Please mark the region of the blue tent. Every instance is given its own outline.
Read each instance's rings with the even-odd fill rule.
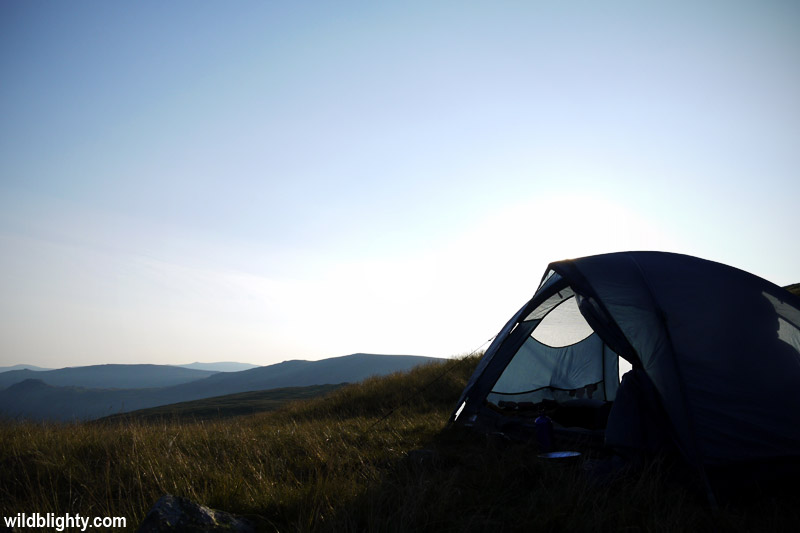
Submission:
[[[621,252],[550,263],[534,296],[511,318],[485,353],[458,402],[451,421],[489,431],[516,432],[531,428],[537,412],[544,406],[578,405],[606,414],[595,429],[604,430],[607,444],[643,448],[666,437],[690,463],[702,468],[738,464],[743,462],[800,458],[800,298],[763,279],[733,267],[685,255],[660,252]],[[633,367],[620,384],[620,365]]]

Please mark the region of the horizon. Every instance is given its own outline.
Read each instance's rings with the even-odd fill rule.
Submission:
[[[9,1],[0,5],[0,63],[6,76],[0,87],[0,322],[0,366],[27,364],[49,368],[103,364],[158,364],[162,361],[243,362],[264,366],[291,359],[316,360],[359,352],[446,357],[469,353],[491,338],[535,290],[550,261],[627,250],[658,250],[687,254],[731,265],[783,286],[800,282],[800,248],[792,245],[800,219],[794,200],[800,193],[800,5],[780,2],[675,2],[653,7],[620,2],[570,4],[498,2],[485,7],[458,3],[381,5],[352,1],[332,5],[235,4],[145,1],[132,5],[80,1],[60,4]]]
[[[244,361],[195,361],[188,363],[96,363],[88,365],[69,365],[62,367],[42,367],[35,365],[24,363],[20,363],[5,365],[0,365],[0,369],[9,369],[17,367],[35,367],[39,371],[62,370],[68,368],[81,368],[87,366],[101,366],[116,365],[123,366],[146,365],[184,367],[195,365],[218,365],[235,364],[250,365],[256,368],[289,362],[298,361],[320,361],[324,359],[334,359],[360,355],[385,356],[415,357],[441,359],[448,359],[434,356],[423,356],[411,354],[377,354],[371,353],[357,352],[355,353],[316,359],[288,359],[272,362],[267,365],[259,365]],[[237,371],[219,371],[222,372],[239,372]]]

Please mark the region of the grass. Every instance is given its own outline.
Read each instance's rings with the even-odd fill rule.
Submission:
[[[785,287],[788,291],[795,295],[800,296],[800,283],[796,283],[798,284],[793,284]]]
[[[795,492],[776,497],[760,495],[712,513],[701,492],[671,474],[673,465],[655,460],[639,471],[601,484],[577,465],[556,465],[540,461],[527,445],[473,435],[456,429],[445,430],[446,419],[478,360],[474,357],[423,366],[411,371],[340,388],[325,397],[296,402],[272,412],[196,422],[130,420],[77,424],[43,424],[8,422],[0,425],[0,514],[8,516],[26,512],[126,517],[133,531],[154,502],[165,493],[183,496],[208,506],[251,517],[263,531],[564,531],[787,530],[800,520]]]

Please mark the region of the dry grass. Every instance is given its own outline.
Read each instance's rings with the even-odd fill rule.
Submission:
[[[127,517],[130,523],[139,523],[151,505],[164,493],[178,494],[216,508],[263,517],[262,524],[273,524],[280,529],[307,530],[324,523],[336,510],[361,496],[365,487],[378,483],[386,467],[401,460],[407,451],[423,446],[441,430],[453,401],[475,363],[460,361],[458,371],[442,376],[443,365],[434,365],[340,389],[328,397],[297,403],[277,412],[209,422],[127,422],[102,424],[46,424],[7,422],[0,425],[0,514],[7,516],[28,512]],[[435,391],[416,392],[438,376]],[[382,417],[399,405],[399,409],[383,421]]]

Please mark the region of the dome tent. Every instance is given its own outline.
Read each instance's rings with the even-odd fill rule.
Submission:
[[[451,418],[454,423],[507,433],[532,429],[535,414],[542,405],[567,405],[580,402],[601,411],[605,406],[609,424],[601,423],[607,442],[637,446],[626,433],[634,422],[631,411],[660,412],[664,418],[643,431],[656,430],[657,424],[691,464],[702,468],[763,461],[800,460],[800,299],[768,281],[730,266],[689,256],[662,252],[619,252],[551,263],[533,297],[511,318],[487,350],[468,383]],[[620,388],[618,368],[622,359],[630,363],[637,381],[649,390],[634,396],[640,404],[633,409]]]

